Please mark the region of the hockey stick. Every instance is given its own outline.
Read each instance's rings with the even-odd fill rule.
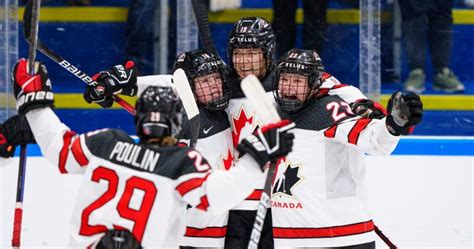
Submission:
[[[204,49],[213,54],[219,57],[219,54],[218,54],[210,32],[208,16],[206,4],[205,4],[204,0],[192,0],[192,5],[196,21],[201,42]]]
[[[387,246],[391,249],[397,249],[398,247],[390,241],[390,240],[378,227],[374,225],[374,228],[375,232],[379,237],[379,238],[383,240]]]
[[[241,89],[256,109],[257,116],[266,124],[280,121],[281,119],[275,108],[268,99],[268,96],[257,77],[253,75],[249,75],[242,80],[241,85]],[[269,169],[265,182],[264,189],[257,208],[257,212],[251,234],[251,237],[248,245],[248,249],[257,249],[263,227],[264,222],[268,208],[270,208],[270,197],[271,193],[272,177],[275,171],[275,167],[271,166]]]
[[[53,51],[41,42],[41,40],[37,39],[37,49],[42,53],[58,64],[72,74],[84,82],[89,85],[94,85],[98,83],[85,73],[80,70],[69,62]],[[32,6],[27,5],[25,8],[24,17],[24,35],[27,42],[31,44],[32,40],[30,39],[32,30],[31,24],[30,26],[32,15]],[[117,102],[120,106],[133,115],[136,113],[134,107],[118,96],[114,95],[113,97],[115,102]]]
[[[196,101],[185,72],[181,69],[177,69],[173,75],[173,81],[176,89],[179,95],[188,118],[189,123],[189,127],[191,135],[190,140],[190,147],[195,147],[199,135],[200,125],[200,119],[199,110],[197,106]]]
[[[13,231],[11,244],[13,248],[19,248],[21,243],[21,225],[22,227],[23,202],[25,183],[26,172],[27,154],[27,144],[22,144],[20,148],[19,169],[18,173],[16,201],[14,214]],[[29,69],[31,76],[35,74],[34,64],[36,56],[36,49],[38,36],[39,20],[39,11],[41,0],[30,0],[27,4],[31,10],[30,17],[27,21],[24,14],[24,22],[28,21],[31,28],[27,34],[25,34],[25,38],[29,41],[28,62]]]

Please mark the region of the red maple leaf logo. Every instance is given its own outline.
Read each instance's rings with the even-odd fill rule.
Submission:
[[[233,116],[232,117],[233,128],[232,137],[234,148],[238,145],[242,130],[246,125],[248,122],[251,126],[252,125],[254,116],[252,115],[249,117],[246,113],[245,109],[241,108],[237,118]]]
[[[228,152],[226,158],[222,158],[223,164],[225,170],[229,170],[233,165],[233,157],[232,153],[230,149],[228,149]]]

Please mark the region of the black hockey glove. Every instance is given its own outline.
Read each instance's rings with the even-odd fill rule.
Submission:
[[[253,135],[248,136],[241,141],[237,148],[241,155],[247,153],[251,155],[263,169],[268,162],[276,162],[280,157],[285,156],[292,150],[294,134],[286,132],[291,129],[294,128],[295,124],[288,120],[282,120],[280,122],[268,125],[256,130]]]
[[[51,83],[46,68],[41,62],[34,62],[35,75],[30,75],[27,60],[21,58],[14,67],[12,78],[14,94],[16,98],[16,102],[18,113],[23,114],[30,110],[47,106],[54,107],[54,95],[51,89]]]
[[[397,136],[402,135],[406,135],[412,132],[414,127],[421,122],[423,113],[423,106],[421,101],[419,95],[412,92],[408,92],[407,94],[403,94],[399,91],[393,93],[388,103],[387,109],[389,114],[386,120],[386,125],[388,129],[391,134]]]
[[[385,108],[378,103],[373,101],[369,99],[361,99],[350,104],[352,110],[355,114],[364,118],[377,119],[381,119],[385,117],[386,116],[386,112]]]
[[[100,72],[92,77],[98,84],[92,84],[87,87],[83,95],[84,98],[87,103],[95,102],[104,108],[108,108],[112,106],[113,102],[113,95],[120,94],[131,96],[135,96],[137,92],[137,74],[133,61],[128,61],[123,65],[116,65],[109,70]]]
[[[16,115],[11,117],[2,124],[0,124],[0,157],[13,157],[15,150],[15,146],[23,144],[29,144],[36,143],[33,134],[27,121],[25,115]]]

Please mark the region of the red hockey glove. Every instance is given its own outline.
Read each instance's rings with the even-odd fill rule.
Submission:
[[[135,96],[137,92],[137,73],[132,61],[128,61],[123,65],[116,65],[109,70],[100,72],[92,77],[97,83],[89,85],[84,92],[83,96],[87,103],[91,103],[94,102],[100,105],[104,108],[108,108],[112,106],[113,102],[113,95],[120,94],[131,96]]]
[[[417,124],[421,123],[423,112],[423,107],[422,102],[419,96],[413,92],[409,92],[405,95],[398,91],[393,93],[388,103],[387,109],[389,114],[386,120],[386,124],[388,129],[391,134],[396,136],[409,134]]]
[[[288,120],[282,120],[280,122],[268,125],[256,130],[253,134],[243,139],[237,148],[241,155],[247,153],[251,155],[263,169],[268,162],[276,162],[280,157],[285,156],[292,151],[294,134],[286,132],[292,129],[295,125],[294,123]]]
[[[30,110],[47,106],[54,107],[54,95],[51,90],[52,86],[48,76],[46,67],[41,62],[34,62],[35,73],[33,76],[29,74],[28,62],[24,59],[20,59],[14,67],[12,78],[14,94],[17,100],[17,107],[18,113],[23,114]]]
[[[12,157],[14,154],[16,145],[36,143],[33,134],[27,121],[24,115],[16,115],[11,117],[2,124],[0,124],[0,157]]]
[[[386,112],[385,108],[378,103],[373,101],[369,99],[363,99],[355,101],[351,104],[350,105],[352,110],[355,114],[360,116],[364,118],[377,119],[381,119],[385,117],[386,116]]]

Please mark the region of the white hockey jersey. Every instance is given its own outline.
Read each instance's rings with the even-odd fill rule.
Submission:
[[[232,144],[230,125],[228,121],[226,112],[222,111],[210,111],[204,108],[200,108],[200,129],[195,149],[204,155],[214,170],[229,170],[233,165],[234,148]],[[186,212],[186,230],[184,236],[180,242],[180,246],[205,247],[224,248],[225,237],[227,230],[228,212],[217,215],[202,210],[197,208],[189,208]],[[184,139],[189,138],[190,129],[186,126],[183,128],[187,131],[183,136]]]
[[[276,247],[334,247],[360,244],[374,241],[374,227],[367,205],[367,197],[365,153],[379,155],[388,155],[394,150],[400,138],[389,134],[385,124],[385,119],[380,120],[362,119],[353,115],[348,104],[337,96],[327,95],[310,104],[296,114],[282,116],[295,121],[296,127],[293,131],[295,137],[293,150],[288,156],[286,161],[278,164],[276,176],[273,183],[272,192],[272,199],[273,233]]]
[[[213,170],[199,152],[189,148],[181,148],[176,146],[160,147],[135,143],[126,133],[118,130],[101,130],[77,136],[62,123],[50,108],[40,108],[28,112],[26,116],[42,153],[53,165],[57,165],[61,173],[72,173],[84,175],[72,219],[70,246],[84,248],[96,243],[107,229],[129,229],[145,248],[178,248],[178,243],[185,231],[184,221],[186,206],[188,205],[217,214],[223,213],[240,202],[257,186],[263,184],[264,175],[251,157],[246,155],[241,159],[242,165],[238,164],[227,171]]]
[[[229,105],[226,110],[228,114],[230,123],[232,128],[232,138],[233,144],[235,148],[240,142],[244,138],[252,134],[257,127],[262,127],[264,123],[256,114],[255,108],[251,102],[245,97],[240,98],[234,98],[229,101]],[[258,188],[254,190],[252,194],[247,197],[243,202],[233,209],[236,210],[256,210],[262,193],[263,192],[264,182]],[[267,98],[274,102],[273,93],[271,92],[267,92]],[[235,161],[239,160],[236,151]]]

